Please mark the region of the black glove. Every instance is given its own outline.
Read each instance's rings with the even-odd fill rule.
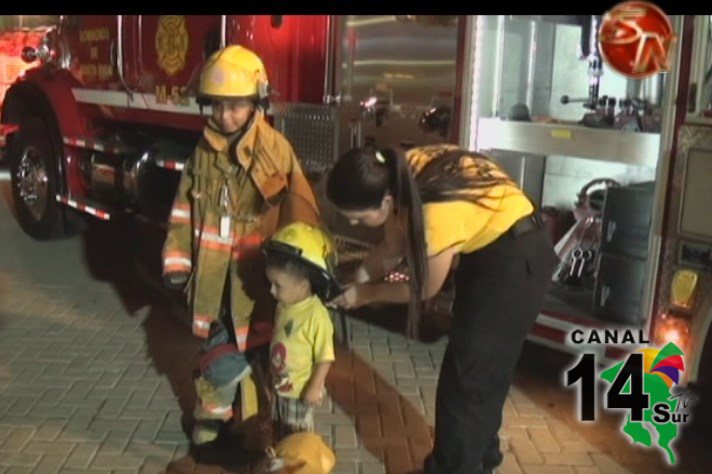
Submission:
[[[189,273],[179,272],[171,272],[173,273],[168,273],[163,276],[163,282],[165,287],[172,290],[182,290],[184,287],[189,277]]]

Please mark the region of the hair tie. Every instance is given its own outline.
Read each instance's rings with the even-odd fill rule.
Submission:
[[[376,160],[380,163],[385,163],[386,160],[383,154],[379,151],[375,151],[375,156]]]

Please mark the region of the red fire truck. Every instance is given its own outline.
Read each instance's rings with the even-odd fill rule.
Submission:
[[[349,147],[366,144],[409,146],[446,141],[486,151],[500,162],[542,208],[569,207],[578,193],[580,203],[599,203],[591,222],[599,237],[594,247],[586,248],[581,236],[569,241],[581,251],[593,249],[586,266],[562,250],[562,265],[529,339],[567,351],[596,350],[605,358],[617,358],[629,345],[573,345],[570,335],[573,329],[629,328],[656,342],[675,341],[686,352],[688,381],[695,382],[712,369],[703,363],[712,353],[712,222],[705,208],[712,199],[707,183],[712,175],[712,116],[710,22],[707,16],[673,17],[676,40],[669,72],[639,82],[618,78],[602,66],[594,45],[597,17],[563,16],[280,16],[67,16],[48,34],[41,47],[23,52],[27,60],[40,59],[43,66],[28,71],[8,90],[1,112],[17,216],[25,232],[40,240],[69,234],[77,212],[107,221],[134,216],[164,223],[183,165],[196,143],[209,110],[195,103],[195,90],[203,59],[225,44],[243,44],[263,57],[274,93],[269,111],[275,126],[289,138],[315,184],[337,154]],[[341,244],[360,251],[377,236],[351,228],[327,209],[326,217],[342,237]],[[588,96],[573,99],[579,83]],[[586,184],[604,184],[598,194],[590,188]],[[447,290],[438,303],[448,303]]]

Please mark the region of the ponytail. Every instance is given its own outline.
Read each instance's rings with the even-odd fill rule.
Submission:
[[[385,158],[386,164],[389,168],[389,174],[393,179],[391,188],[394,201],[394,210],[406,225],[407,244],[406,249],[406,262],[410,271],[409,282],[411,297],[409,301],[408,319],[405,333],[412,338],[419,338],[420,318],[423,312],[424,287],[428,277],[428,265],[424,229],[424,223],[422,203],[415,179],[408,163],[403,155],[394,149],[389,148],[380,152]]]
[[[441,152],[438,156],[425,164],[417,176],[416,181],[422,202],[468,201],[487,209],[493,210],[483,202],[492,188],[503,185],[517,185],[498,166],[485,155],[462,149],[456,148]]]

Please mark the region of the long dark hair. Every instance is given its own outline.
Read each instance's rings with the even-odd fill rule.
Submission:
[[[492,209],[482,201],[493,187],[507,184],[517,186],[514,182],[486,156],[479,153],[457,148],[452,148],[443,151],[424,165],[417,174],[415,180],[422,202],[468,201],[485,208]]]
[[[330,172],[327,180],[326,191],[327,198],[340,210],[353,211],[379,208],[384,197],[389,193],[394,199],[394,210],[405,222],[407,230],[407,242],[406,261],[411,273],[409,280],[412,298],[409,303],[409,316],[406,331],[410,337],[418,337],[418,326],[423,306],[424,284],[427,280],[427,260],[421,199],[413,175],[407,162],[401,154],[392,149],[377,150],[372,148],[355,148],[340,156]]]

